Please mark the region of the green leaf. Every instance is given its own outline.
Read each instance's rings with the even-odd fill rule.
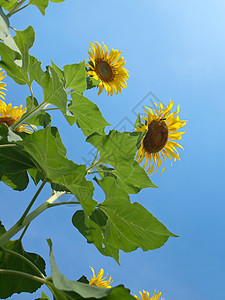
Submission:
[[[78,165],[71,161],[66,158],[65,153],[65,148],[62,144],[59,134],[56,129],[52,129],[48,126],[47,128],[37,131],[30,135],[25,137],[23,141],[17,143],[22,146],[26,152],[30,154],[40,167],[45,174],[46,178],[52,183],[58,184],[65,187],[65,189],[70,191],[79,201],[84,209],[85,213],[90,214],[93,210],[97,203],[92,198],[94,188],[92,182],[85,180],[86,171],[86,167],[83,165]]]
[[[118,264],[119,262],[119,250],[108,243],[107,242],[104,237],[105,233],[105,228],[108,217],[100,210],[99,209],[95,209],[91,216],[87,217],[82,210],[80,210],[76,211],[72,218],[72,223],[87,240],[88,243],[93,243],[102,255],[113,257]]]
[[[73,64],[64,66],[64,71],[66,83],[66,88],[70,88],[82,93],[83,92],[85,91],[87,87],[86,80],[86,74],[85,61],[84,61],[77,64]]]
[[[21,55],[19,53],[14,51],[5,45],[0,42],[0,50],[1,60],[0,65],[6,70],[8,75],[17,83],[21,85],[30,84],[28,76],[28,71],[30,67],[29,64],[34,62],[31,58],[28,53],[34,42],[34,29],[30,26],[23,31],[16,31],[16,35],[14,39],[18,46],[20,51]],[[21,59],[22,54],[22,65],[17,62]]]
[[[148,211],[143,206],[138,203],[130,203],[128,194],[117,185],[114,179],[108,177],[101,180],[96,180],[103,190],[106,196],[105,201],[99,205],[99,209],[103,211],[108,218],[105,228],[105,240],[112,246],[122,250],[125,252],[130,252],[135,250],[140,247],[145,251],[156,249],[162,247],[169,237],[177,237],[172,233]]]
[[[20,54],[21,54],[20,51],[15,42],[9,31],[9,21],[7,17],[2,10],[1,6],[0,9],[0,38],[5,44],[6,45],[11,49],[18,52]],[[15,60],[15,63],[19,66],[23,65],[22,64],[21,58],[20,60]]]
[[[106,127],[104,126],[110,125],[104,118],[101,113],[97,105],[85,97],[76,93],[72,93],[71,95],[72,99],[72,105],[68,107],[69,111],[71,111],[76,118],[78,126],[84,131],[88,131],[90,136],[93,132],[97,132],[101,131]]]
[[[37,7],[40,11],[42,14],[43,15],[45,15],[45,10],[48,6],[49,4],[49,0],[32,0],[30,4],[37,6]]]
[[[11,1],[5,0],[0,0],[0,6],[1,6],[8,11],[9,11],[14,7],[17,2],[17,0],[9,0]]]
[[[90,89],[95,88],[93,87],[97,87],[100,82],[100,81],[92,77],[88,77],[86,78],[87,82],[87,90]]]
[[[103,165],[100,165],[96,168],[101,171],[102,170],[106,172],[100,172],[100,176],[103,178],[104,177],[111,177],[115,178],[117,183],[120,187],[125,189],[129,194],[136,194],[142,189],[151,187],[154,188],[158,187],[154,185],[146,173],[140,165],[135,161],[133,163],[133,168],[131,172],[130,173],[130,169],[125,166],[121,166],[119,170],[121,172],[120,173],[116,170],[107,167]]]
[[[40,110],[37,115],[28,119],[29,123],[38,126],[43,126],[45,127],[51,123],[51,117],[47,112]],[[26,105],[28,112],[29,112],[31,108],[32,100],[31,96],[28,96],[26,100]],[[36,98],[34,98],[34,108],[38,106],[38,103]]]
[[[27,170],[35,167],[29,156],[25,153],[18,147],[0,147],[0,180],[12,188],[20,191],[25,189],[29,183],[29,179],[27,174]],[[0,127],[0,145],[8,144],[8,129],[4,123]],[[15,137],[17,135],[14,133]]]
[[[64,292],[64,295],[69,295],[69,299],[93,299],[111,300],[115,299],[124,300],[131,300],[135,299],[130,295],[129,290],[124,288],[124,286],[120,285],[114,288],[102,288],[97,286],[93,286],[82,282],[69,280],[62,274],[60,272],[56,264],[53,254],[52,247],[52,243],[50,239],[47,240],[50,248],[50,260],[52,272],[52,280],[55,287],[59,290]],[[58,299],[64,299],[63,297]]]
[[[0,298],[5,299],[11,296],[15,293],[27,292],[32,293],[36,291],[42,284],[36,281],[28,279],[22,276],[18,276],[7,274],[0,274],[0,287],[1,285],[0,294]],[[5,252],[4,249],[0,249],[0,269],[4,269],[18,271],[40,277],[39,273],[27,262],[22,258],[10,253]],[[45,263],[41,256],[37,254],[28,252],[25,251],[20,240],[16,240],[14,241],[10,241],[5,244],[4,248],[20,254],[31,262],[45,275]]]
[[[49,0],[56,3],[61,3],[65,1],[66,0]]]
[[[64,71],[60,69],[57,65],[52,62],[52,67],[57,73],[60,79],[63,84],[64,87],[65,84]]]
[[[36,61],[31,68],[30,72],[30,76],[31,80],[35,80],[43,89],[44,95],[44,100],[46,103],[50,103],[54,105],[59,108],[62,112],[64,114],[66,113],[67,97],[67,95],[63,87],[63,85],[60,79],[58,73],[52,68],[47,66],[47,70],[48,71],[44,72],[41,67],[41,62],[37,61]]]

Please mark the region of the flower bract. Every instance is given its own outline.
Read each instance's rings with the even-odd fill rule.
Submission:
[[[1,100],[0,101],[0,124],[3,123],[7,124],[9,127],[11,126],[20,120],[23,114],[26,112],[27,108],[22,109],[22,105],[18,106],[20,107],[14,106],[13,108],[11,103],[7,106],[5,102]],[[32,128],[33,129],[37,127],[33,125],[19,125],[15,130],[19,132],[24,132],[31,133],[33,132]]]
[[[89,285],[99,286],[100,287],[107,288],[111,288],[110,284],[113,282],[111,276],[110,276],[108,280],[104,280],[107,278],[108,274],[103,278],[103,275],[104,271],[102,268],[99,272],[97,276],[95,276],[95,273],[93,268],[91,267],[93,275],[89,282]]]
[[[141,297],[140,299],[138,296],[134,295],[135,298],[139,300],[160,300],[161,295],[161,291],[160,294],[158,291],[157,294],[155,289],[154,295],[150,298],[149,293],[143,290],[143,292],[139,292]],[[161,298],[161,300],[164,300],[164,298]]]
[[[2,81],[6,76],[6,74],[4,74],[4,70],[3,72],[1,68],[0,69],[0,96],[2,99],[6,99],[4,98],[5,94],[2,90],[6,90],[5,86],[6,88],[6,83],[3,83]]]
[[[179,110],[179,105],[177,111],[170,113],[175,101],[170,101],[169,105],[163,110],[163,104],[159,102],[159,107],[155,102],[154,104],[156,107],[154,113],[151,108],[145,106],[146,110],[143,112],[147,113],[147,117],[144,117],[145,124],[142,124],[139,128],[135,128],[136,131],[143,132],[144,136],[142,139],[140,147],[138,151],[136,159],[140,164],[144,160],[143,169],[148,165],[147,173],[152,173],[158,171],[160,165],[161,169],[161,174],[165,170],[166,166],[166,157],[170,159],[172,164],[172,158],[180,160],[178,152],[176,148],[184,148],[175,141],[181,139],[181,136],[186,132],[176,132],[186,124],[186,121],[181,121],[178,116]],[[163,168],[162,164],[162,158],[165,164]]]
[[[102,93],[104,87],[106,92],[112,96],[114,90],[115,94],[122,91],[122,88],[126,88],[127,82],[126,84],[126,79],[129,77],[128,72],[124,67],[126,62],[123,57],[120,57],[121,51],[116,50],[112,49],[110,53],[107,47],[103,42],[103,48],[99,43],[95,42],[95,44],[90,42],[90,51],[88,52],[90,60],[87,66],[89,69],[87,74],[100,81],[99,86],[98,84],[99,90],[98,95]]]

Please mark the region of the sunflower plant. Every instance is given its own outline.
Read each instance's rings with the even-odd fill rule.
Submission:
[[[77,208],[74,213],[71,225],[85,237],[88,243],[94,244],[101,254],[112,258],[119,264],[119,251],[131,252],[139,248],[145,251],[161,248],[170,237],[177,237],[139,203],[130,201],[130,194],[138,194],[143,188],[155,188],[148,174],[158,170],[164,171],[167,159],[180,159],[176,148],[181,146],[174,140],[179,140],[184,132],[177,131],[186,124],[178,119],[179,108],[172,113],[173,101],[165,109],[161,103],[154,111],[146,107],[147,117],[137,119],[133,132],[122,132],[107,129],[108,123],[95,103],[88,98],[88,91],[96,88],[98,94],[105,93],[106,97],[116,95],[127,87],[128,72],[125,66],[126,62],[118,50],[110,49],[103,43],[91,42],[86,61],[68,64],[61,68],[53,63],[44,70],[40,61],[29,53],[35,41],[35,32],[31,25],[21,31],[9,26],[9,18],[32,4],[44,15],[49,1],[0,0],[0,144],[0,180],[11,189],[21,192],[27,188],[31,179],[36,186],[36,191],[19,220],[15,220],[15,225],[6,229],[0,220],[0,299],[6,299],[16,293],[37,291],[43,284],[47,286],[55,299],[131,299],[160,299],[161,293],[157,292],[150,298],[149,293],[144,291],[138,296],[131,295],[130,290],[121,285],[111,288],[112,278],[103,277],[103,269],[96,276],[93,268],[93,276],[89,282],[85,276],[77,281],[68,280],[59,270],[54,259],[52,242],[48,238],[52,276],[46,277],[44,260],[39,254],[26,252],[22,242],[30,223],[46,210],[48,215],[52,213],[50,208],[67,204],[75,204]],[[97,148],[95,158],[89,165],[79,164],[69,159],[58,128],[51,125],[51,108],[58,110],[68,122],[68,126],[74,126],[74,130],[81,130],[90,146]],[[7,74],[18,86],[27,85],[29,90],[27,97],[18,107],[8,101],[5,79]],[[49,185],[52,191],[48,199],[43,199],[42,204],[33,210],[33,205],[45,185]],[[93,196],[94,184],[105,193],[105,200],[101,202]],[[43,98],[38,101],[35,96],[36,85],[43,90]],[[67,194],[74,196],[74,201],[63,201],[63,196]],[[49,299],[43,292],[40,299]],[[58,4],[65,0],[50,0]],[[161,158],[165,164],[163,168]],[[20,238],[15,239],[18,233]]]

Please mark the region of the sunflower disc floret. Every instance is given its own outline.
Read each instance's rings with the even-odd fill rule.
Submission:
[[[124,67],[126,62],[123,57],[120,57],[121,51],[116,50],[112,49],[109,53],[107,46],[103,43],[103,48],[99,43],[95,42],[95,44],[90,42],[90,51],[88,52],[90,61],[87,65],[89,69],[87,74],[100,81],[99,86],[98,84],[99,90],[98,95],[102,93],[104,87],[106,92],[112,96],[114,91],[116,95],[123,90],[121,89],[127,87],[126,81],[129,76],[127,71]]]

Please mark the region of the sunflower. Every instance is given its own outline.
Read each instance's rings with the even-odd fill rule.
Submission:
[[[99,86],[98,84],[99,90],[98,95],[102,93],[104,87],[106,92],[112,96],[114,91],[116,95],[123,90],[121,89],[126,87],[127,84],[125,80],[129,77],[128,72],[123,66],[124,66],[126,62],[123,57],[119,58],[121,51],[116,50],[112,49],[109,53],[107,46],[103,43],[104,49],[100,44],[96,42],[94,43],[90,43],[90,51],[88,52],[90,60],[87,66],[89,69],[87,74],[100,81]]]
[[[180,140],[182,135],[186,132],[176,132],[186,124],[186,121],[180,121],[178,116],[179,110],[179,105],[176,112],[170,113],[175,101],[170,101],[169,105],[164,109],[162,103],[160,103],[159,108],[155,102],[154,104],[156,107],[154,114],[150,108],[144,107],[148,110],[144,111],[148,115],[142,119],[145,120],[145,124],[141,124],[140,128],[135,128],[136,130],[144,133],[144,137],[142,138],[141,145],[138,151],[136,159],[140,164],[145,157],[145,161],[143,167],[144,169],[148,165],[147,173],[152,173],[155,168],[155,173],[159,168],[159,164],[161,167],[161,174],[165,170],[166,166],[166,156],[171,160],[171,166],[172,164],[172,158],[180,160],[176,147],[179,147],[183,149],[184,148],[173,140]],[[160,153],[165,163],[165,165],[163,169],[160,155]]]
[[[143,294],[142,292],[139,292],[141,296],[141,298],[139,299],[139,297],[135,295],[134,296],[136,299],[140,300],[160,300],[160,299],[161,293],[157,292],[157,295],[156,293],[156,289],[154,293],[154,294],[150,299],[149,297],[149,293],[143,290]],[[164,298],[161,299],[162,300],[164,300]]]
[[[94,270],[91,266],[90,268],[92,269],[93,275],[89,282],[89,285],[99,286],[100,287],[107,288],[111,288],[110,284],[113,282],[111,276],[110,276],[108,280],[103,280],[107,278],[108,274],[103,278],[102,279],[104,271],[102,268],[99,272],[96,278]]]
[[[0,96],[1,98],[5,99],[4,97],[6,94],[2,91],[1,90],[6,90],[5,86],[6,88],[6,83],[3,83],[2,81],[6,76],[6,74],[4,74],[4,71],[1,71],[2,70],[0,67]]]
[[[22,109],[22,105],[13,107],[11,103],[7,106],[5,102],[1,100],[0,101],[0,124],[3,123],[7,124],[9,127],[11,126],[20,120],[23,114],[26,112],[27,108]],[[37,127],[33,125],[19,125],[15,130],[19,132],[24,132],[31,133],[34,131],[31,129],[35,129]]]

